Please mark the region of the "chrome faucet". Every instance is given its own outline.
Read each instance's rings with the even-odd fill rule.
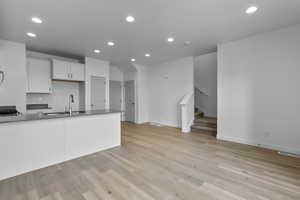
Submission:
[[[72,103],[74,103],[74,96],[75,95],[71,94],[69,96],[69,115],[72,115]]]

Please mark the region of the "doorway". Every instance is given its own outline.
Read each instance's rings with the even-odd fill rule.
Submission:
[[[109,89],[110,87],[109,97],[110,95],[110,109],[115,110],[121,110],[122,98],[122,83],[123,82],[119,81],[110,80]]]
[[[135,82],[132,80],[128,81],[125,81],[125,120],[131,122],[135,122]]]
[[[94,110],[100,110],[105,109],[106,99],[106,79],[105,77],[91,76],[91,109]]]

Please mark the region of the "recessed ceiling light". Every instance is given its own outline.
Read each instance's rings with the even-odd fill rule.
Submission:
[[[126,19],[127,22],[131,23],[135,21],[135,18],[132,16],[127,16]]]
[[[251,14],[255,13],[258,9],[256,6],[252,6],[248,8],[247,7],[246,14]]]
[[[133,58],[132,57],[131,61],[134,62],[137,60]]]
[[[95,49],[94,52],[98,54],[101,52],[99,49]]]
[[[174,42],[174,38],[173,37],[169,37],[168,39],[167,37],[167,41],[171,43]]]
[[[112,46],[116,45],[115,44],[114,42],[110,41],[107,43],[107,45]]]
[[[40,24],[43,22],[40,18],[36,17],[33,17],[31,18],[32,22]]]
[[[148,53],[144,55],[146,56],[144,57],[148,57],[152,56]]]
[[[29,32],[28,31],[27,36],[32,37],[36,37],[36,34],[31,32]]]

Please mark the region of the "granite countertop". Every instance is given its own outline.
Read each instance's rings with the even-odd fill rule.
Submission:
[[[96,115],[100,115],[116,113],[120,113],[123,111],[117,110],[91,110],[87,111],[73,111],[71,116],[69,113],[63,112],[44,113],[32,114],[24,114],[16,116],[0,116],[0,124],[2,123],[21,122],[27,121],[44,120],[48,119],[67,118],[78,117],[85,116]]]

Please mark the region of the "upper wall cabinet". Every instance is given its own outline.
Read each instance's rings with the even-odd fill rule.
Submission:
[[[51,61],[46,59],[39,59],[27,57],[27,93],[50,93],[52,92],[51,71]]]
[[[52,62],[52,78],[56,80],[76,81],[84,81],[85,79],[85,68],[83,64],[78,63],[74,63],[65,61],[57,60],[54,59]]]

